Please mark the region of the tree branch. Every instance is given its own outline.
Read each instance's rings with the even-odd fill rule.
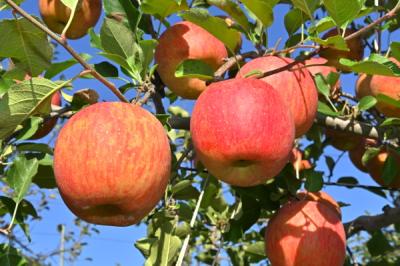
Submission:
[[[110,82],[103,76],[99,73],[80,56],[72,47],[67,44],[65,40],[50,30],[29,14],[26,12],[14,2],[11,0],[5,0],[6,3],[15,11],[21,15],[29,21],[38,28],[40,29],[48,35],[63,47],[70,53],[72,57],[76,60],[98,80],[102,83],[116,95],[121,101],[125,102],[129,102],[121,92],[116,88],[114,84]]]
[[[400,223],[400,207],[394,208],[387,206],[382,210],[385,211],[381,214],[373,216],[361,216],[350,222],[344,224],[345,229],[347,237],[348,238],[361,231],[368,231],[370,232],[382,228],[387,227],[391,225],[396,223]]]

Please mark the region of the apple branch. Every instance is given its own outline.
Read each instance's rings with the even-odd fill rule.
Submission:
[[[29,21],[38,28],[40,29],[48,35],[68,51],[75,60],[83,66],[85,70],[89,71],[94,77],[102,83],[109,89],[123,102],[129,102],[121,92],[116,88],[114,84],[109,81],[103,76],[98,72],[79,55],[72,47],[68,45],[66,41],[53,32],[17,5],[14,1],[10,0],[4,0],[13,10],[21,15]]]
[[[378,229],[387,227],[396,223],[400,223],[400,207],[394,207],[385,206],[383,209],[383,213],[378,215],[372,216],[361,216],[352,221],[344,224],[345,229],[347,237],[348,238],[361,231],[366,231],[370,232]]]

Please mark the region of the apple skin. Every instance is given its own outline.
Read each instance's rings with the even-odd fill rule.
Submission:
[[[356,95],[358,99],[360,99],[365,96],[370,95],[376,97],[380,94],[383,94],[392,98],[396,100],[400,100],[400,80],[398,77],[394,77],[378,75],[372,75],[361,74],[358,79],[356,85]],[[400,117],[400,108],[383,102],[378,101],[376,106],[377,110],[386,116],[391,117]],[[400,62],[393,58],[390,58],[390,60],[400,66]]]
[[[189,59],[203,60],[206,63],[215,71],[224,63],[224,59],[228,57],[227,51],[223,43],[206,30],[191,22],[183,21],[175,24],[166,30],[161,36],[155,51],[155,61],[158,65],[157,70],[164,84],[177,95],[187,99],[196,99],[206,88],[206,81],[196,78],[179,78],[175,77],[175,71],[178,65],[183,61]]]
[[[325,65],[328,63],[327,59],[320,57],[315,57],[305,61],[305,65],[307,66],[307,69],[311,74],[314,77],[319,73],[323,75],[325,77],[327,77],[331,72],[338,73],[337,69],[331,66]],[[340,86],[340,80],[338,79],[335,85],[331,86],[331,91],[330,89],[331,94],[335,94],[335,93],[339,92]]]
[[[46,136],[50,133],[57,123],[58,119],[56,118],[51,118],[43,123],[41,126],[32,137],[29,138],[33,140],[42,138]],[[56,93],[54,93],[51,99],[51,105],[59,106],[60,108],[61,104],[61,94],[58,90]]]
[[[294,126],[292,117],[281,97],[272,87],[265,82],[254,79],[232,79],[211,84],[200,96],[196,102],[193,110],[190,127],[196,155],[209,172],[217,178],[231,185],[245,187],[261,184],[277,175],[287,163],[293,146],[294,138]]]
[[[82,0],[82,4],[80,8],[76,13],[70,27],[66,33],[66,38],[71,39],[77,39],[81,38],[87,34],[89,28],[94,27],[99,19],[102,11],[102,0]],[[67,23],[71,14],[71,10],[60,1],[62,0],[39,0],[39,10],[42,17],[45,23],[52,31],[56,33],[61,34]]]
[[[272,86],[282,97],[292,114],[294,120],[296,131],[295,136],[299,137],[306,133],[311,127],[317,112],[318,98],[318,93],[313,79],[309,71],[301,64],[295,66],[295,70],[286,70],[273,75],[268,76],[261,79]],[[245,64],[239,71],[237,75],[238,78],[242,78],[252,71],[256,70],[264,72],[270,71],[279,68],[283,67],[295,60],[289,58],[273,56],[266,56],[254,59]]]
[[[346,42],[349,51],[340,50],[328,47],[323,47],[320,51],[319,55],[324,58],[328,59],[328,64],[332,66],[345,72],[350,72],[351,70],[347,67],[339,63],[340,58],[346,58],[351,60],[358,61],[362,60],[364,55],[364,50],[362,40],[359,36]],[[332,37],[339,34],[336,28],[333,28],[323,35],[322,39],[327,39],[328,37]],[[348,28],[345,33],[345,37],[357,31],[356,30]]]
[[[90,223],[105,225],[126,226],[137,223],[151,211],[163,196],[169,179],[171,166],[171,153],[168,139],[160,122],[146,110],[137,106],[120,102],[103,102],[92,105],[81,110],[68,121],[61,131],[56,142],[54,156],[54,170],[57,184],[62,198],[71,211],[80,218]]]
[[[304,200],[299,201],[291,201],[284,205],[273,217],[269,222],[265,234],[266,253],[270,261],[273,266],[341,266],[345,263],[346,249],[346,238],[344,228],[340,218],[334,209],[323,203],[314,201]]]
[[[325,192],[321,191],[315,192],[301,191],[297,193],[297,198],[301,200],[306,200],[319,202],[324,204],[333,210],[338,214],[341,219],[341,215],[342,217],[340,206],[337,201],[333,199],[330,195]]]

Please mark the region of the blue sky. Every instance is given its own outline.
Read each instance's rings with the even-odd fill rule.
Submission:
[[[118,265],[143,265],[144,259],[134,246],[134,242],[146,235],[145,226],[134,226],[123,228],[102,226],[98,226],[100,233],[84,240],[89,244],[85,247],[82,255],[75,265]],[[60,199],[56,191],[49,191],[48,194],[55,194],[56,198],[50,200],[50,210],[42,213],[43,220],[31,223],[32,242],[28,246],[36,251],[44,253],[57,247],[60,239],[56,226],[61,223],[66,225],[67,230],[73,230],[73,216]],[[342,208],[344,223],[368,212],[372,214],[379,213],[382,207],[389,202],[371,193],[361,189],[350,189],[339,187],[327,187],[323,189],[340,201],[351,204],[351,206]],[[367,174],[358,171],[351,163],[346,154],[339,162],[332,180],[334,181],[343,176],[356,176],[361,184],[370,185],[376,185]],[[275,23],[269,30],[269,46],[272,47],[279,38],[286,39],[287,35],[283,22],[284,14],[288,11],[288,6],[280,6],[275,9]],[[106,90],[102,84],[95,80],[79,80],[74,83],[74,90],[89,88],[98,90],[101,94],[103,100],[116,101],[116,97]],[[90,53],[94,58],[90,62],[95,64],[104,60],[96,55],[97,51],[89,47],[89,41],[86,37],[77,41],[71,41],[70,44],[80,53]],[[345,92],[354,93],[354,86],[356,78],[352,73],[340,77]],[[37,1],[25,1],[22,7],[30,13],[38,16]],[[325,154],[337,159],[341,152],[329,147]],[[58,59],[63,60],[71,57],[62,49],[58,48]],[[68,76],[74,75],[81,70],[81,66],[76,66],[64,73]],[[181,101],[180,103],[190,111],[194,101]],[[12,17],[10,11],[1,11],[0,19]],[[317,169],[326,170],[323,156],[318,165]],[[252,49],[248,42],[244,42],[243,51],[247,51]],[[58,264],[58,258],[54,257],[52,264]],[[91,257],[93,261],[86,261],[85,257]],[[98,33],[100,22],[95,28]],[[219,12],[214,10],[214,15]]]

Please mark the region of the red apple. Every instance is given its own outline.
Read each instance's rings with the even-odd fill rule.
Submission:
[[[294,138],[294,127],[291,115],[281,96],[267,83],[256,79],[232,79],[211,84],[199,97],[194,107],[190,125],[193,142],[197,156],[206,168],[217,178],[231,185],[246,187],[261,184],[277,175],[287,163],[292,149]]]
[[[228,56],[227,51],[223,43],[203,28],[191,22],[185,21],[176,24],[167,29],[161,36],[155,52],[155,60],[158,65],[158,72],[162,80],[167,87],[177,95],[189,99],[196,99],[206,88],[206,81],[196,78],[179,78],[175,77],[175,72],[178,65],[185,60],[190,59],[202,60],[207,64],[215,71],[224,63],[224,59]]]
[[[332,72],[334,73],[338,73],[336,69],[334,67],[326,65],[328,63],[327,59],[320,57],[315,57],[305,61],[305,65],[307,66],[307,69],[311,74],[314,77],[319,73],[326,77]],[[331,94],[334,94],[338,92],[340,87],[340,80],[338,79],[335,85],[331,86]]]
[[[273,266],[341,266],[344,264],[346,255],[346,237],[343,225],[340,218],[335,210],[323,203],[314,201],[304,200],[298,201],[291,201],[284,205],[273,217],[269,222],[265,234],[266,253],[270,261]]]
[[[54,155],[54,170],[57,184],[61,195],[65,203],[74,214],[85,221],[97,224],[119,226],[128,226],[138,222],[151,211],[163,196],[170,176],[171,160],[171,153],[168,139],[160,122],[151,113],[140,107],[122,102],[102,102],[84,108],[71,118],[60,132],[56,143]]]
[[[50,133],[57,123],[58,118],[51,118],[43,123],[32,137],[29,138],[32,139],[39,139],[44,137]],[[61,105],[61,94],[58,90],[56,93],[54,93],[51,99],[51,104],[60,107]]]
[[[349,50],[348,51],[340,50],[329,47],[323,47],[320,51],[319,55],[324,58],[328,59],[328,64],[332,66],[345,72],[349,72],[350,70],[349,68],[339,63],[340,58],[346,58],[351,60],[358,61],[362,60],[364,55],[364,50],[362,40],[360,37],[357,37],[345,42]],[[334,28],[324,34],[323,39],[326,39],[334,36],[339,34],[336,28]],[[346,29],[345,37],[357,31],[356,30],[350,29]],[[342,30],[340,33],[342,34]]]
[[[381,94],[388,96],[396,100],[400,100],[400,77],[394,77],[378,75],[372,75],[361,74],[358,79],[356,85],[356,96],[360,99],[365,96],[370,95],[376,97]],[[400,108],[397,107],[384,102],[378,101],[376,108],[383,114],[387,116],[394,117],[400,117]],[[389,59],[400,66],[400,62],[393,58]]]
[[[71,24],[66,34],[66,38],[71,39],[78,39],[86,35],[88,31],[88,29],[95,26],[100,17],[102,9],[102,0],[82,0],[81,6],[79,7]],[[71,14],[71,9],[64,5],[61,0],[39,0],[39,7],[40,13],[45,23],[52,31],[56,33],[61,34],[65,27],[68,21]]]
[[[300,137],[308,131],[312,125],[317,112],[318,96],[317,89],[310,73],[302,64],[298,64],[290,70],[286,70],[263,78],[261,79],[274,87],[279,93],[289,108],[293,116],[296,130],[296,137]],[[293,61],[292,59],[288,58],[273,56],[265,56],[252,60],[243,66],[238,73],[237,77],[245,77],[250,73],[257,70],[263,72],[271,71],[285,66]]]

